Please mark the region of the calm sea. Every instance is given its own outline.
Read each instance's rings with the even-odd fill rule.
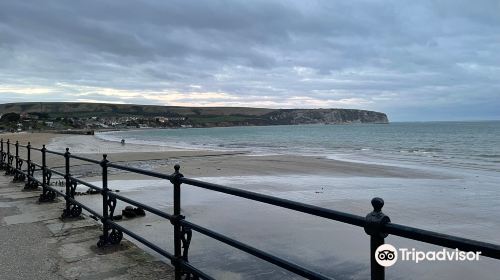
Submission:
[[[481,122],[429,122],[395,123],[384,125],[363,124],[349,125],[312,125],[202,128],[172,129],[150,129],[103,133],[97,136],[103,139],[117,141],[124,139],[129,143],[157,145],[176,148],[247,151],[254,155],[285,154],[320,155],[344,160],[378,162],[402,164],[407,163],[421,163],[479,170],[500,171],[500,121],[485,121]]]

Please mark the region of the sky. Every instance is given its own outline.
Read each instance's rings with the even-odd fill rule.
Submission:
[[[465,120],[500,119],[500,0],[437,0],[405,1],[401,0],[325,1],[277,1],[273,0],[231,1],[170,1],[158,0],[14,1],[0,1],[0,103],[40,101],[99,102],[189,106],[242,106],[280,108],[350,108],[386,112],[391,121]]]

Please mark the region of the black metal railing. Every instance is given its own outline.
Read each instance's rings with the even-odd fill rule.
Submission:
[[[370,250],[371,280],[385,279],[385,269],[375,260],[375,252],[389,234],[405,238],[464,251],[480,251],[482,256],[500,259],[500,249],[499,245],[448,235],[393,223],[382,211],[385,202],[380,198],[372,198],[373,211],[364,217],[280,198],[202,181],[186,178],[180,172],[180,166],[175,164],[174,173],[168,175],[109,162],[105,153],[101,161],[71,154],[68,149],[63,153],[49,150],[44,146],[40,149],[32,147],[30,143],[23,145],[0,139],[0,168],[5,170],[5,175],[14,176],[14,182],[25,182],[25,189],[35,189],[42,188],[42,193],[39,198],[40,203],[54,201],[57,195],[63,197],[66,203],[61,218],[79,217],[83,209],[90,213],[92,217],[102,223],[103,231],[97,244],[100,247],[119,244],[124,233],[170,260],[175,269],[175,279],[214,279],[189,263],[188,254],[193,231],[217,240],[308,279],[331,279],[319,273],[231,238],[212,230],[188,221],[181,213],[181,185],[184,184],[248,199],[352,225],[363,228],[370,238]],[[173,215],[110,191],[108,187],[108,168],[116,169],[171,181],[173,188]],[[174,252],[170,253],[116,222],[114,212],[118,200],[130,204],[170,221],[173,226],[174,240]],[[71,173],[71,158],[100,166],[102,178],[102,188],[74,177]],[[76,200],[75,193],[78,183],[101,193],[102,197],[102,214]],[[47,162],[47,154],[64,157],[64,172],[48,167]],[[62,192],[51,186],[52,173],[65,179],[65,191]],[[35,163],[32,159],[31,151],[40,151],[42,164]],[[19,156],[19,147],[26,148],[26,160]],[[15,146],[15,155],[11,154],[11,146]],[[34,173],[41,172],[41,181]],[[22,168],[26,161],[26,169]]]

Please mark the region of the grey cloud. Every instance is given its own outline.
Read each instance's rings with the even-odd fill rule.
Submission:
[[[499,106],[500,48],[499,1],[353,1],[70,1],[48,0],[41,5],[38,1],[1,1],[0,9],[0,84],[9,85],[53,88],[57,95],[50,100],[73,100],[77,94],[93,100],[116,102],[157,103],[161,101],[134,96],[126,98],[101,94],[98,88],[111,88],[136,92],[194,92],[192,85],[198,85],[201,92],[224,92],[231,96],[254,102],[269,100],[286,103],[292,97],[302,96],[324,101],[354,98],[366,101],[355,106],[388,112],[393,120],[417,119],[420,111],[434,119],[449,118],[451,111],[457,119],[467,104],[473,105],[471,114],[481,119],[482,107]],[[3,90],[0,94],[0,101],[41,100],[39,95],[20,95]],[[500,114],[490,110],[487,117],[500,118]],[[205,101],[224,103],[223,98]],[[197,100],[180,98],[180,102]]]

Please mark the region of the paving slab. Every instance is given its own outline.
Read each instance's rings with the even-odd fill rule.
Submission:
[[[20,224],[33,223],[43,221],[50,220],[58,218],[61,214],[53,211],[38,211],[40,212],[30,213],[21,213],[23,214],[9,216],[4,218],[5,223],[8,225]]]
[[[31,192],[23,192],[22,190],[18,190],[20,191],[14,192],[3,193],[1,194],[4,199],[8,199],[12,200],[26,198],[37,198],[39,197],[39,193]]]

